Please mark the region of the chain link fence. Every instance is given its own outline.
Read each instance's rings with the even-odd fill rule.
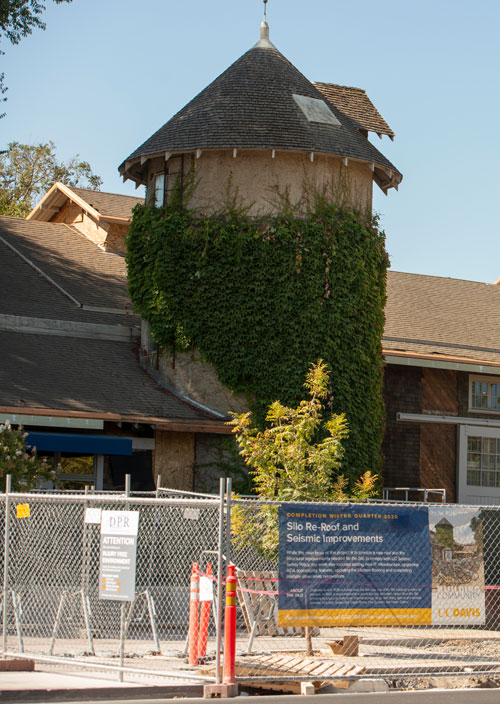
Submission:
[[[374,677],[389,680],[457,675],[480,677],[500,676],[500,567],[497,547],[500,536],[500,508],[438,504],[397,503],[354,505],[284,504],[232,499],[161,489],[151,494],[8,494],[0,497],[0,535],[5,547],[0,562],[3,585],[0,622],[3,653],[131,673],[159,674],[182,681],[212,682],[216,679],[218,606],[223,593],[217,594],[217,564],[221,557],[224,575],[228,559],[236,565],[238,581],[238,610],[235,675],[240,683],[293,689],[293,683],[312,680],[318,687]],[[136,511],[139,517],[135,548],[135,580],[129,600],[102,597],[104,558],[129,560],[126,548],[105,553],[102,523],[105,511],[117,517]],[[198,575],[206,575],[207,562],[213,565],[213,598],[207,636],[207,652],[196,665],[187,663],[190,607],[190,581],[193,563],[199,563]]]
[[[65,660],[102,669],[141,670],[171,675],[181,679],[212,680],[208,675],[183,671],[189,623],[189,595],[192,566],[196,561],[204,570],[208,562],[218,564],[221,503],[218,497],[163,498],[104,494],[12,494],[0,498],[0,529],[4,538],[4,549],[1,564],[4,584],[2,603],[2,652],[11,654]],[[135,544],[133,559],[113,536],[103,543],[100,518],[106,513],[118,518],[136,511],[139,517],[137,536],[121,541]],[[112,586],[116,592],[103,599],[103,560],[122,569]],[[214,593],[208,635],[208,652],[215,653],[217,593]],[[129,568],[136,573],[132,594],[120,594],[127,586]]]
[[[494,506],[479,507],[437,503],[390,502],[359,505],[277,504],[234,500],[232,511],[233,548],[232,558],[239,570],[239,603],[243,618],[239,632],[236,672],[240,682],[289,684],[306,680],[318,686],[371,678],[381,678],[389,682],[457,675],[482,679],[500,674],[500,563],[497,555],[500,536],[500,510]]]

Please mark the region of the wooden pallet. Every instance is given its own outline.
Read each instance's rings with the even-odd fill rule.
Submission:
[[[302,678],[307,677],[313,680],[329,680],[340,677],[345,678],[353,677],[363,673],[366,668],[362,666],[343,662],[330,658],[306,657],[295,654],[286,655],[278,654],[252,656],[236,662],[237,674],[239,678],[267,676],[273,677],[298,675]]]
[[[238,658],[235,664],[235,673],[239,684],[244,684],[266,689],[294,693],[300,693],[300,684],[305,678],[314,685],[316,690],[320,689],[329,683],[338,688],[347,689],[351,683],[350,679],[365,672],[365,667],[343,662],[330,658],[306,657],[295,654],[286,655],[277,653],[269,655],[256,655]],[[214,675],[215,670],[212,664],[203,668],[199,673]],[[297,676],[297,680],[287,680],[292,676]],[[287,681],[280,681],[280,677],[286,677]]]

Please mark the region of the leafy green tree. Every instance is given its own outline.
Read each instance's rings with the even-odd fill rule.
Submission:
[[[231,423],[244,460],[249,467],[259,499],[271,501],[345,502],[351,500],[362,502],[375,493],[376,477],[367,470],[355,484],[350,498],[345,491],[349,481],[339,473],[344,452],[342,441],[349,435],[345,414],[332,414],[323,421],[324,407],[329,395],[329,375],[324,361],[320,360],[309,368],[305,383],[309,398],[301,401],[296,409],[285,406],[279,401],[272,402],[266,417],[268,425],[263,431],[253,426],[250,412],[236,415]],[[250,546],[271,559],[276,559],[278,548],[278,508],[271,504],[262,504],[257,507],[235,505],[231,517],[232,529],[237,547]],[[313,655],[311,628],[305,627],[305,648],[308,655]]]
[[[45,29],[46,25],[41,21],[40,17],[45,9],[44,3],[37,0],[3,0],[0,4],[0,26],[1,34],[6,37],[14,44],[18,44],[22,38],[32,33],[34,28]],[[65,2],[70,2],[73,0],[53,0],[58,4]]]
[[[240,453],[250,470],[255,490],[260,499],[269,501],[346,502],[350,500],[362,502],[374,494],[377,477],[367,470],[356,483],[349,496],[346,492],[348,481],[339,471],[344,453],[342,442],[349,435],[345,414],[330,414],[327,420],[323,419],[326,402],[329,396],[329,375],[324,361],[320,360],[309,368],[304,386],[307,390],[309,398],[301,401],[297,408],[290,408],[277,401],[273,402],[269,408],[266,419],[268,426],[262,431],[252,424],[251,412],[235,415],[231,423],[240,449]],[[269,558],[276,558],[278,545],[278,515],[276,506],[263,505],[256,515],[254,508],[236,508],[232,522],[237,545],[250,545]]]
[[[98,190],[102,184],[102,179],[93,172],[89,163],[80,159],[78,154],[67,162],[59,161],[56,156],[54,143],[51,141],[44,144],[30,145],[12,142],[8,145],[8,151],[0,156],[0,215],[7,215],[17,217],[25,217],[30,211],[36,202],[56,181],[60,181],[69,186],[80,186]]]
[[[41,19],[41,15],[45,9],[44,3],[39,0],[0,0],[0,38],[6,38],[13,44],[18,44],[22,38],[32,33],[34,28],[45,29],[46,25]],[[4,82],[4,73],[0,73],[0,103],[7,101],[5,94],[7,89]],[[65,2],[70,2],[73,0],[53,0],[58,4]],[[0,118],[5,116],[4,112]],[[0,50],[0,54],[5,53]]]
[[[45,458],[39,458],[35,448],[28,449],[25,440],[27,433],[23,432],[21,427],[14,429],[8,422],[0,425],[0,490],[5,492],[6,477],[9,473],[12,477],[12,489],[16,491],[24,491],[35,487],[39,479],[48,480],[54,478],[54,473]]]

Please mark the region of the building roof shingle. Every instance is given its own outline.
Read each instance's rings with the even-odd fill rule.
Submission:
[[[70,321],[104,325],[139,326],[140,320],[138,316],[86,310],[76,304],[63,294],[47,279],[30,266],[9,247],[0,240],[0,314],[7,315],[23,316],[64,321]]]
[[[109,309],[115,312],[132,313],[132,306],[127,293],[126,265],[123,257],[117,254],[103,251],[72,227],[65,224],[57,224],[0,216],[0,237],[35,265],[65,291],[83,305]]]
[[[268,41],[261,40],[234,63],[131,154],[119,168],[120,172],[138,180],[145,180],[140,158],[169,151],[178,152],[200,149],[275,149],[325,153],[372,162],[398,174],[397,168],[361,134],[356,123],[332,103],[331,109],[341,126],[309,121],[294,99],[294,95],[304,96],[325,102],[323,94]]]
[[[341,112],[350,118],[362,129],[374,132],[380,135],[384,134],[394,138],[394,133],[372,102],[364,90],[359,88],[323,82],[313,82],[316,87],[327,99],[334,106]]]
[[[136,345],[132,342],[84,339],[66,336],[55,338],[49,335],[28,334],[14,331],[1,331],[2,363],[0,367],[0,406],[35,409],[55,409],[69,412],[73,411],[166,419],[173,418],[187,420],[210,420],[213,416],[178,398],[168,391],[161,388],[138,364]]]
[[[110,193],[99,191],[75,187],[69,189],[97,211],[105,218],[106,216],[132,219],[132,210],[135,205],[140,205],[144,204],[144,198],[132,196]]]
[[[388,297],[385,311],[386,321],[382,344],[386,352],[431,355],[437,358],[445,356],[461,358],[472,361],[486,361],[500,365],[500,286],[492,284],[440,277],[388,271]]]
[[[227,432],[218,415],[205,410],[162,387],[139,364],[138,343],[135,339],[140,321],[139,316],[122,314],[132,307],[128,298],[125,263],[122,257],[104,252],[68,225],[0,217],[0,403],[1,408],[34,414],[41,412],[96,414],[100,417],[112,415],[117,419],[165,424],[196,427],[202,432]],[[64,291],[79,300],[76,304]]]

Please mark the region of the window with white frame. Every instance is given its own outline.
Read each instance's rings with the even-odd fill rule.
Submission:
[[[476,376],[471,376],[469,379],[469,406],[470,410],[474,410],[490,412],[500,412],[500,377]]]
[[[154,205],[157,207],[161,207],[164,205],[165,197],[165,180],[166,176],[165,172],[155,174],[154,179]]]
[[[487,427],[476,425],[459,425],[459,445],[457,483],[457,499],[459,503],[486,505],[491,504],[500,505],[500,427]]]
[[[500,438],[468,435],[467,440],[467,486],[500,487]]]

